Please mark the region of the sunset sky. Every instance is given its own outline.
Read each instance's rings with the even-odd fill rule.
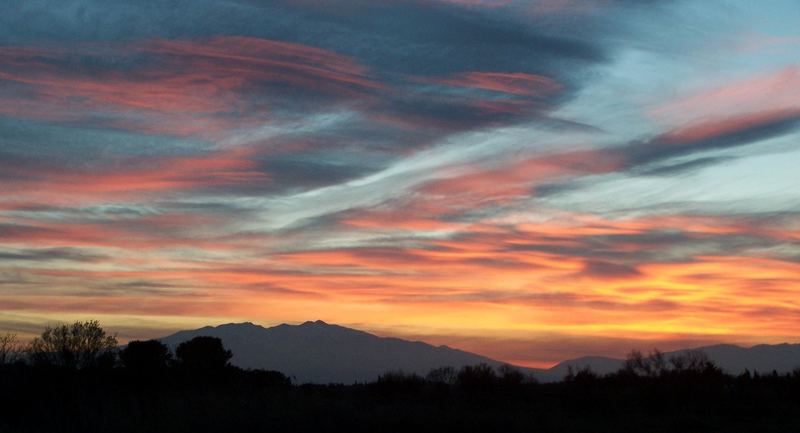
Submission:
[[[0,329],[28,338],[47,324],[95,318],[122,340],[162,336],[175,330],[247,320],[267,326],[319,319],[372,332],[454,346],[520,365],[543,366],[585,354],[621,356],[633,348],[673,349],[721,342],[752,343],[800,342],[800,5],[797,1],[471,0],[274,0],[75,1],[31,0],[8,2],[0,15]]]

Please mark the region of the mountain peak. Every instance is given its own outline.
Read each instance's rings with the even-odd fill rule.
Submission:
[[[319,327],[326,326],[332,326],[327,323],[321,320],[318,320],[314,321],[307,321],[298,326],[321,326]]]
[[[218,328],[233,328],[246,329],[259,328],[263,329],[263,327],[261,326],[248,321],[249,322],[233,323],[222,324],[218,326],[216,327]],[[211,327],[206,327],[209,328]]]

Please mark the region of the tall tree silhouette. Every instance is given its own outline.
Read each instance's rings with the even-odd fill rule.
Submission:
[[[78,321],[71,324],[64,324],[52,327],[46,327],[42,334],[31,342],[28,349],[31,360],[38,364],[51,364],[69,367],[82,368],[100,366],[112,366],[114,362],[115,352],[117,345],[116,337],[107,334],[97,321]]]
[[[1,365],[15,361],[19,352],[19,345],[16,334],[8,333],[0,336],[0,365]]]
[[[220,338],[205,336],[199,336],[180,344],[176,350],[176,355],[181,364],[187,368],[196,369],[220,369],[228,366],[232,355],[231,351],[225,349]]]

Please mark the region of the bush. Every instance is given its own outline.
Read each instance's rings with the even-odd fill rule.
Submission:
[[[145,341],[131,341],[125,348],[120,351],[119,356],[123,366],[132,370],[148,371],[162,369],[167,367],[172,358],[172,355],[166,345],[156,340],[149,340]]]
[[[176,350],[176,355],[180,364],[186,368],[206,370],[222,369],[230,365],[229,362],[233,355],[230,351],[225,349],[220,338],[205,336],[199,336],[180,344]]]

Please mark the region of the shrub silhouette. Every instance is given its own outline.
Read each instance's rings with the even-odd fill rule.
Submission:
[[[653,349],[648,355],[644,355],[640,350],[632,350],[627,356],[622,368],[621,373],[631,375],[646,377],[658,377],[667,373],[670,369],[663,353],[657,349]]]
[[[207,370],[220,369],[227,367],[232,356],[231,351],[225,349],[220,338],[205,336],[199,336],[180,344],[177,348],[175,353],[181,365],[187,368]]]
[[[413,373],[406,373],[402,371],[390,371],[380,375],[376,381],[370,385],[377,393],[380,396],[384,398],[399,395],[406,395],[418,393],[425,387],[426,383],[425,379],[418,375]]]
[[[681,354],[672,356],[667,360],[663,353],[655,349],[646,356],[637,350],[630,351],[619,374],[653,378],[680,375],[695,375],[714,376],[722,373],[721,369],[702,351],[687,351]]]
[[[502,364],[497,370],[499,374],[499,381],[501,385],[508,387],[514,387],[522,385],[522,384],[535,382],[535,379],[525,374],[517,368],[507,364]]]
[[[453,367],[447,366],[433,369],[427,374],[425,378],[428,382],[440,384],[452,385],[456,383],[457,377],[457,371]]]
[[[486,364],[480,364],[472,366],[465,366],[460,369],[456,379],[457,385],[470,392],[485,394],[489,393],[495,388],[498,383],[498,377],[494,369],[490,366]]]
[[[407,373],[401,370],[396,371],[389,371],[384,373],[378,377],[376,383],[397,384],[404,385],[410,383],[424,383],[425,380],[420,376],[414,373]]]
[[[132,370],[145,371],[151,371],[166,368],[171,360],[172,356],[167,346],[156,340],[149,340],[145,341],[131,341],[128,346],[120,351],[119,356],[123,366]]]
[[[672,366],[672,371],[678,373],[712,374],[720,373],[721,369],[712,361],[708,357],[704,352],[692,350],[693,351],[688,351],[681,355],[677,355],[670,358],[670,363]]]
[[[117,344],[116,336],[107,335],[97,321],[77,321],[70,325],[65,324],[52,327],[46,327],[42,334],[31,342],[28,348],[29,356],[32,362],[36,364],[53,365],[75,368],[81,368],[102,366],[109,367],[113,366]]]
[[[592,369],[588,364],[582,367],[576,368],[569,364],[567,368],[567,373],[563,380],[565,382],[584,383],[588,383],[596,381],[600,376],[595,372]]]

